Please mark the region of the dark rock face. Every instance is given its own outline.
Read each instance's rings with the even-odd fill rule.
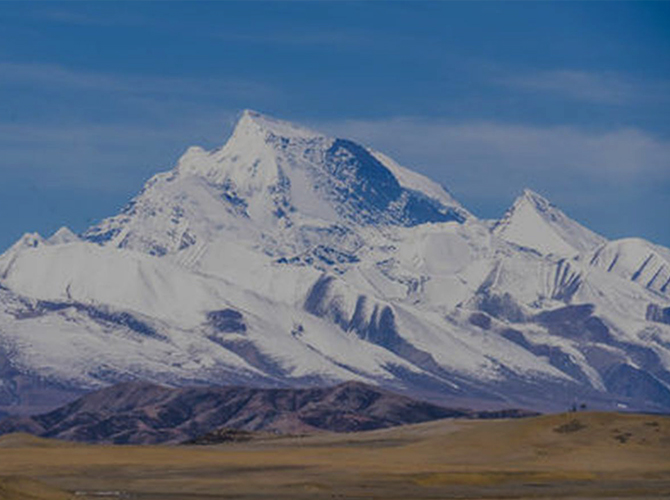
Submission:
[[[20,408],[26,414],[34,413],[48,410],[81,396],[85,392],[74,387],[69,387],[58,384],[33,374],[22,373],[12,362],[12,352],[0,346],[0,420],[7,415],[16,414],[16,409]]]
[[[359,295],[353,313],[346,310],[339,300],[328,300],[328,293],[335,280],[332,276],[323,275],[313,286],[304,302],[304,309],[308,312],[317,316],[329,318],[345,332],[350,332],[364,340],[384,348],[432,373],[447,377],[451,376],[437,363],[431,354],[418,348],[406,340],[399,334],[393,309],[390,306],[378,303],[373,305],[371,315],[366,314],[368,300],[367,296]]]
[[[582,275],[577,271],[573,270],[569,262],[565,259],[562,259],[557,263],[554,277],[554,281],[552,293],[552,298],[568,303],[569,303],[582,284]]]
[[[315,282],[307,296],[304,305],[305,311],[320,317],[324,317],[330,312],[334,314],[334,319],[337,324],[345,328],[348,324],[346,317],[346,312],[339,308],[335,309],[328,304],[325,299],[330,288],[335,280],[334,276],[329,276],[324,274]]]
[[[670,404],[670,390],[652,375],[645,371],[640,370],[628,364],[624,363],[611,367],[604,378],[607,389],[613,393],[621,396],[647,400],[667,405]]]
[[[581,305],[570,305],[557,309],[540,313],[534,317],[534,321],[546,327],[552,335],[556,335],[586,341],[609,343],[614,341],[607,327],[600,318],[593,316],[594,308],[593,304],[583,304]]]
[[[212,341],[233,352],[244,358],[248,363],[266,373],[279,377],[286,376],[286,373],[280,364],[276,362],[273,358],[263,352],[251,341],[243,339],[238,339],[230,340],[214,335],[207,338]]]
[[[659,323],[670,324],[670,308],[662,308],[656,304],[649,304],[646,311],[646,319],[650,321],[658,322]]]
[[[341,432],[369,430],[446,418],[502,418],[526,416],[530,414],[519,410],[505,410],[498,412],[478,412],[440,407],[359,383],[349,382],[334,387],[302,389],[268,389],[237,387],[198,387],[173,389],[142,382],[130,382],[116,385],[90,394],[49,413],[30,417],[10,417],[0,422],[0,434],[15,432],[26,432],[45,437],[88,442],[125,444],[174,443],[190,441],[212,433],[227,436],[234,440],[245,436],[244,432],[261,431],[279,433],[301,433],[322,430]]]
[[[591,316],[594,310],[594,306],[591,304],[583,304],[579,305],[574,305],[543,312],[536,316],[537,321],[544,324],[559,324],[583,322]]]
[[[319,244],[308,251],[297,256],[291,257],[280,257],[276,262],[282,264],[305,265],[314,265],[325,264],[328,266],[335,266],[338,264],[351,264],[359,261],[358,257],[351,253],[344,252],[335,248]]]
[[[501,336],[513,342],[536,355],[548,358],[551,365],[577,380],[583,381],[588,383],[588,379],[579,366],[572,360],[570,356],[557,346],[541,344],[535,344],[528,341],[522,332],[509,328],[501,331]]]
[[[207,313],[207,323],[219,332],[230,333],[241,333],[246,331],[243,315],[237,310],[228,308]]]
[[[330,193],[336,198],[338,207],[347,206],[347,213],[341,214],[363,224],[375,224],[381,221],[392,224],[413,226],[427,222],[440,222],[455,221],[462,223],[465,219],[463,215],[453,208],[445,206],[419,192],[404,188],[398,182],[393,173],[363,147],[351,141],[337,138],[325,154],[326,168],[339,183],[332,182]]]
[[[91,319],[102,325],[114,327],[121,327],[127,329],[136,334],[142,336],[162,340],[168,340],[165,336],[156,330],[146,322],[125,311],[116,311],[102,305],[96,306],[71,301],[65,302],[43,301],[35,301],[34,303],[30,302],[25,302],[22,310],[14,312],[14,316],[18,319],[25,319],[43,316],[49,313],[60,311],[70,308],[74,309],[85,314]]]
[[[481,313],[474,313],[470,315],[469,320],[470,323],[483,329],[486,330],[490,329],[491,325],[491,319],[488,315]]]
[[[477,297],[477,308],[481,311],[486,313],[495,318],[506,320],[513,322],[522,322],[526,319],[524,314],[520,307],[512,297],[506,293],[501,295],[490,293],[487,291],[481,291]]]
[[[400,196],[402,192],[402,188],[391,172],[362,147],[351,141],[337,138],[326,153],[327,169],[336,177],[344,181],[353,178],[355,182],[343,183],[345,187],[354,190],[350,192],[343,190],[342,195],[348,197],[358,197],[364,203],[370,204],[377,210],[386,210],[389,204]]]

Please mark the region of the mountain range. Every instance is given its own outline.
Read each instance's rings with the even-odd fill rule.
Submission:
[[[120,213],[102,221],[78,235],[64,227],[48,238],[28,233],[0,256],[0,412],[24,414],[50,409],[86,392],[119,383],[144,380],[169,386],[235,385],[271,388],[303,388],[357,381],[429,400],[437,404],[478,408],[524,407],[539,410],[560,410],[578,402],[599,408],[670,412],[670,250],[641,239],[608,240],[581,225],[540,195],[526,189],[499,220],[479,220],[440,185],[366,146],[320,133],[250,111],[243,112],[227,144],[211,151],[190,147],[172,170],[154,175]]]
[[[357,382],[348,382],[332,387],[319,387],[299,389],[277,389],[238,387],[197,387],[169,388],[140,381],[117,384],[94,392],[45,414],[28,417],[9,417],[0,422],[0,434],[20,432],[62,440],[118,444],[195,443],[209,444],[231,440],[248,439],[258,435],[315,433],[320,431],[341,432],[365,431],[448,418],[486,419],[535,416],[532,412],[514,409],[491,412],[447,408],[416,400]]]

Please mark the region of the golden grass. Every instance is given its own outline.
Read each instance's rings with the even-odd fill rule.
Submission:
[[[5,500],[73,500],[73,496],[61,490],[46,485],[40,482],[24,477],[9,477],[5,478],[0,478],[0,499]]]
[[[77,492],[77,498],[101,498],[101,492],[147,500],[211,500],[215,498],[263,498],[267,499],[338,498],[641,498],[670,498],[670,417],[600,413],[548,415],[530,419],[494,421],[442,421],[379,431],[345,435],[323,434],[305,437],[263,438],[250,442],[207,447],[187,446],[100,446],[67,444],[20,435],[0,437],[0,477],[27,477],[71,493]],[[69,498],[45,496],[58,490],[52,490],[44,496],[6,497],[12,500]]]

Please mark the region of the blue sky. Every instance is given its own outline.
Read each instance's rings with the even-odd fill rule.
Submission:
[[[124,205],[153,173],[171,168],[189,144],[213,148],[225,141],[240,110],[249,108],[363,142],[446,185],[462,203],[479,217],[499,217],[525,186],[540,192],[577,220],[608,237],[640,236],[670,247],[670,3],[658,2],[491,2],[318,2],[85,2],[3,3],[0,15],[0,248],[6,248],[24,232],[37,231],[46,236],[64,224],[79,232]]]

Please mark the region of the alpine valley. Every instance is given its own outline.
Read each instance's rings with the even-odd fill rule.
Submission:
[[[563,410],[577,403],[593,408],[670,412],[670,250],[640,239],[610,241],[575,222],[541,196],[526,189],[499,221],[479,220],[437,183],[401,166],[383,154],[348,140],[334,138],[245,110],[228,142],[214,151],[190,147],[172,170],[155,175],[122,211],[77,235],[64,227],[48,239],[28,233],[0,257],[0,412],[26,414],[55,407],[84,393],[124,381],[143,380],[170,386],[231,385],[263,387],[313,387],[356,381],[442,404],[474,408],[522,407],[542,411]]]

